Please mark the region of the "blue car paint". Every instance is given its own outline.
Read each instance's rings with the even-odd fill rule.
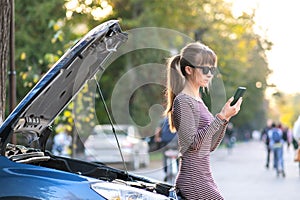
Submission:
[[[33,197],[39,199],[101,199],[99,200],[105,199],[98,194],[90,188],[90,181],[88,181],[86,177],[75,174],[33,165],[12,162],[7,158],[3,156],[0,156],[0,197],[11,196],[22,196]],[[101,182],[101,181],[94,179],[94,181]]]

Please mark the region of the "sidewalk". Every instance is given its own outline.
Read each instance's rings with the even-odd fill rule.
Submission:
[[[300,199],[300,180],[298,164],[293,161],[294,151],[291,146],[290,151],[284,150],[284,155],[286,176],[285,178],[277,177],[275,172],[272,168],[268,169],[265,168],[265,158],[266,156],[265,147],[263,143],[259,141],[252,141],[250,142],[237,144],[233,149],[232,153],[228,154],[227,148],[220,148],[213,152],[211,158],[211,166],[214,178],[218,186],[226,200],[296,200]],[[151,167],[133,172],[138,174],[159,180],[162,180],[164,176],[161,166],[161,161],[157,161],[150,164]],[[271,155],[271,167],[273,164],[273,158]]]

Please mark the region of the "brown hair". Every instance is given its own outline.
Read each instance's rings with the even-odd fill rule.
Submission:
[[[207,64],[213,66],[217,66],[217,56],[210,48],[199,42],[194,42],[187,45],[181,50],[180,54],[172,57],[168,59],[167,64],[167,83],[166,98],[167,102],[166,109],[164,114],[168,117],[171,131],[174,132],[176,131],[173,120],[173,114],[172,110],[173,106],[173,102],[177,94],[183,90],[185,78],[187,75],[185,69],[186,66],[191,66],[203,65]]]

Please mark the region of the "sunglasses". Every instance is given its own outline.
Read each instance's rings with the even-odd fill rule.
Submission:
[[[198,68],[201,69],[203,74],[206,75],[210,72],[208,71],[210,71],[212,75],[215,75],[217,71],[217,68],[215,67],[201,66],[197,66],[189,65],[194,68]]]

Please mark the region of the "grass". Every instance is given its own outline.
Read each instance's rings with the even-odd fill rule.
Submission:
[[[163,156],[162,157],[162,152],[156,151],[154,152],[150,152],[150,161],[155,161],[162,160]]]

